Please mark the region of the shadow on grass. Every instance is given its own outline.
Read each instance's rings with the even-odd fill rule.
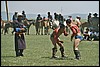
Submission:
[[[74,60],[74,58],[70,57],[63,58],[61,57],[56,58],[48,57],[42,57],[40,58],[45,58],[58,60]]]
[[[15,58],[17,56],[0,56],[3,58]]]

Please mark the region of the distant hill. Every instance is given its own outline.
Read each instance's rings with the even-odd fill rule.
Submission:
[[[72,16],[73,19],[75,19],[77,15],[78,15],[83,19],[87,19],[87,14],[78,14],[79,13],[76,14],[64,15],[65,19],[67,17],[68,19],[68,16]]]
[[[82,19],[86,19],[87,18],[87,14],[69,14],[71,15],[73,19],[75,19],[77,15],[79,15]],[[37,14],[26,14],[27,18],[30,19],[35,19],[37,16]],[[3,11],[2,13],[1,11],[1,15],[3,20],[7,20],[7,17],[6,12]],[[14,13],[9,13],[10,20],[12,20],[12,17]],[[68,18],[69,15],[64,15],[63,14],[64,18]],[[40,16],[45,17],[43,16],[47,17],[47,14],[43,14]]]
[[[36,18],[36,14],[26,14],[26,15],[28,19],[32,19]],[[7,17],[6,12],[1,12],[1,15],[3,20],[7,20]],[[12,20],[13,14],[15,13],[9,13],[10,20]]]

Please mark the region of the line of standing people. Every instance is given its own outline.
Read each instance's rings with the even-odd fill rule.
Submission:
[[[51,12],[46,13],[48,14],[47,18],[45,17],[42,18],[42,17],[39,13],[36,19],[36,26],[35,24],[36,28],[36,35],[41,35],[39,34],[43,35],[43,25],[44,27],[44,34],[46,29],[48,33],[45,34],[50,34],[49,31],[50,27],[51,29],[55,28],[52,26],[55,24],[56,25],[63,24],[64,20],[63,16],[60,14],[54,13],[54,20],[51,14],[49,13]],[[47,24],[47,27],[45,27],[45,23]],[[58,20],[58,24],[57,22]],[[47,22],[45,22],[45,21],[46,21]]]

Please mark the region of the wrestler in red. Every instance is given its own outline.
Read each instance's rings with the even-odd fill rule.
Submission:
[[[54,46],[52,49],[52,58],[57,58],[55,55],[57,51],[57,43],[60,47],[61,55],[62,57],[66,57],[64,54],[64,47],[62,43],[64,42],[60,40],[59,37],[63,32],[66,37],[68,34],[66,31],[64,24],[61,24],[60,27],[56,28],[52,33],[50,36],[50,41],[51,39],[52,43]]]
[[[78,47],[79,43],[83,38],[81,35],[81,34],[80,30],[78,26],[72,23],[70,19],[67,19],[66,22],[67,26],[69,26],[73,33],[71,36],[71,42],[74,36],[75,38],[73,48],[75,56],[75,58],[79,60],[80,58],[80,51],[79,53]]]

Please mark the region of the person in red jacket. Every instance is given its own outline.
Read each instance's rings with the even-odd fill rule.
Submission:
[[[80,58],[80,53],[78,47],[80,41],[83,40],[83,36],[82,38],[80,30],[78,26],[72,23],[70,19],[67,19],[66,22],[67,26],[69,26],[73,33],[71,36],[71,42],[74,36],[75,38],[73,48],[75,56],[75,58],[79,60]]]
[[[52,58],[57,58],[57,56],[55,56],[55,55],[57,51],[57,43],[60,47],[60,49],[61,55],[62,57],[66,57],[64,53],[64,47],[62,43],[64,42],[60,40],[59,37],[63,32],[66,37],[68,34],[66,31],[64,24],[60,24],[60,27],[59,27],[55,29],[54,30],[50,36],[50,39],[54,47],[52,49]]]

